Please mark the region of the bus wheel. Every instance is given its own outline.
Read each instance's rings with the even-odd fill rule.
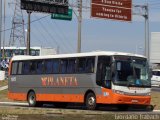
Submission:
[[[30,107],[32,107],[39,106],[39,105],[36,101],[36,96],[34,92],[29,92],[28,97],[27,99]]]
[[[89,110],[95,110],[96,108],[96,98],[94,94],[92,93],[88,93],[90,94],[87,94],[85,101],[86,108]]]

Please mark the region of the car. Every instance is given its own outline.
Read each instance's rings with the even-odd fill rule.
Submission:
[[[152,75],[151,82],[152,86],[156,86],[160,87],[160,69],[156,69],[152,70]]]

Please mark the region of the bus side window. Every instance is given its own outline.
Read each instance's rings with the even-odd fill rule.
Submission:
[[[69,59],[67,69],[67,73],[75,73],[76,63],[76,59]]]
[[[22,62],[19,62],[18,65],[18,73],[19,75],[22,74],[22,64],[23,66]]]
[[[94,71],[95,58],[94,57],[92,58],[87,58],[86,65],[86,72],[89,73],[93,73]]]
[[[45,73],[47,74],[51,74],[52,72],[52,62],[53,64],[52,60],[46,60],[45,63]]]
[[[42,59],[41,61],[37,61],[37,74],[43,74],[44,72],[44,61]]]
[[[55,74],[59,73],[59,65],[60,67],[59,63],[59,59],[54,59],[53,62],[53,73]]]
[[[31,74],[29,73],[30,65],[29,67],[30,63],[26,61],[23,62],[23,66],[22,73],[25,74]]]
[[[37,63],[36,61],[31,61],[30,64],[30,74],[35,74],[36,73]]]
[[[18,62],[13,62],[12,65],[12,75],[16,75],[17,73],[18,66]]]
[[[77,72],[81,73],[85,73],[85,68],[86,62],[86,58],[78,58],[78,67],[77,65],[78,69],[77,67]]]
[[[61,73],[63,74],[67,73],[67,71],[68,59],[61,59],[60,62],[61,60],[60,64],[61,62]]]

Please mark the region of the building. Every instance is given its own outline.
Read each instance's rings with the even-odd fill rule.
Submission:
[[[26,53],[26,47],[4,47],[4,60],[2,57],[2,52],[3,54],[2,50],[3,52],[3,47],[1,47],[0,58],[1,56],[0,67],[1,70],[8,69],[8,66],[10,58],[14,56],[15,55],[25,55]],[[47,47],[43,48],[45,47],[31,47],[30,52],[31,56],[39,56],[48,55],[52,55],[57,54],[56,49]]]
[[[150,50],[150,62],[153,64],[159,64],[160,66],[160,32],[152,32],[151,35]]]

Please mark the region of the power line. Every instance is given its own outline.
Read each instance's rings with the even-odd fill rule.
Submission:
[[[50,38],[54,40],[57,46],[60,45],[58,43],[52,35],[53,34],[49,34],[51,33],[47,31],[49,30],[47,30],[45,25],[42,25],[44,24],[40,21],[37,23],[41,23],[40,24],[43,29],[48,35],[49,37],[50,35]],[[34,15],[36,18],[38,17]],[[52,44],[51,41],[50,43]],[[47,38],[46,40],[48,40]]]
[[[51,15],[47,15],[45,16],[44,16],[38,19],[36,19],[30,22],[32,23],[36,22],[49,16]],[[8,31],[14,28],[12,27],[1,31],[0,32]],[[29,23],[24,23],[24,25],[27,25]]]

